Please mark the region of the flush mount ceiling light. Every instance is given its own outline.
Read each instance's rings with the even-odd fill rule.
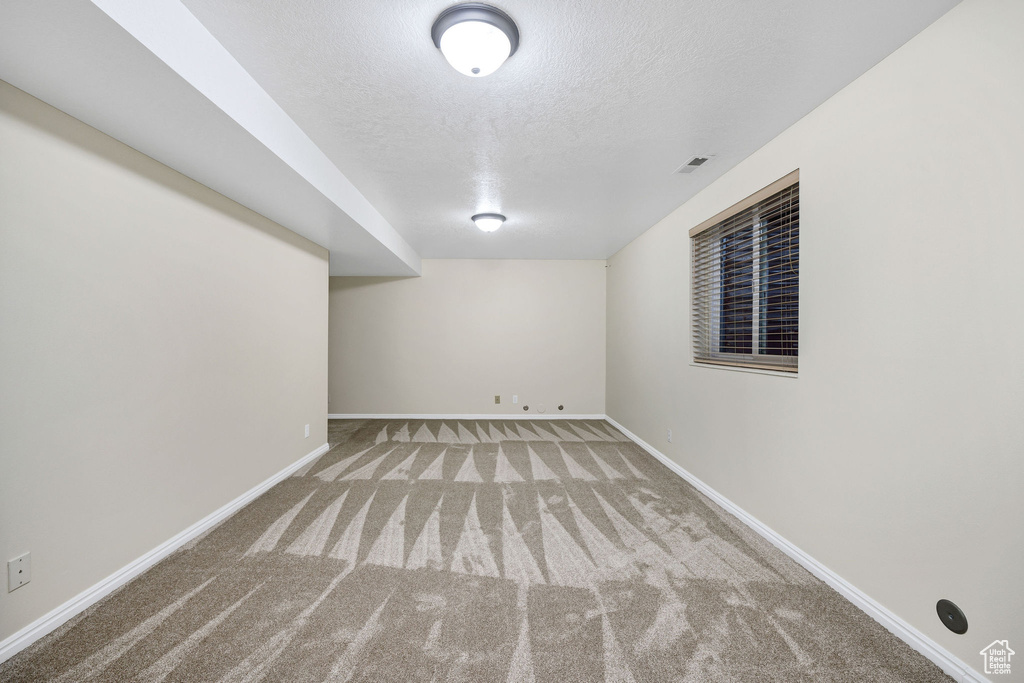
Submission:
[[[485,232],[492,232],[498,229],[506,219],[504,215],[493,213],[484,213],[472,216],[473,221],[479,229]]]
[[[489,75],[499,68],[507,58],[516,52],[519,41],[519,32],[513,20],[498,8],[479,3],[463,3],[444,10],[434,22],[431,33],[435,46],[439,48],[449,63],[459,72],[472,77],[481,77]]]

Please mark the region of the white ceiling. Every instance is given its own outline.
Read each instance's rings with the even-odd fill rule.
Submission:
[[[332,274],[409,274],[423,258],[606,258],[941,16],[959,0],[503,0],[499,5],[517,22],[522,37],[519,51],[491,77],[473,80],[454,71],[429,39],[431,23],[450,0],[183,0],[192,17],[174,0],[4,0],[0,22],[0,77],[332,249]],[[509,222],[495,234],[479,233],[468,218],[484,210],[505,213]],[[691,175],[672,175],[674,170],[695,154],[717,155]]]

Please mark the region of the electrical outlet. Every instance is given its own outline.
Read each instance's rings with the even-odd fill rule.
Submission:
[[[8,562],[8,592],[11,592],[29,582],[31,578],[31,558],[30,553],[26,553]]]
[[[494,398],[494,403],[496,404],[500,404],[500,395],[495,395]]]
[[[667,433],[667,440],[670,444],[672,441],[672,430],[668,428]]]
[[[518,402],[518,396],[514,394],[512,396],[512,402],[513,404],[517,404]]]
[[[305,436],[307,439],[310,435],[310,425],[306,423],[305,428]]]

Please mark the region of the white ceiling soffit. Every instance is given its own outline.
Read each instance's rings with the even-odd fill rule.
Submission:
[[[418,275],[420,257],[375,208],[178,0],[5,0],[0,7],[0,78],[331,250],[331,275]]]

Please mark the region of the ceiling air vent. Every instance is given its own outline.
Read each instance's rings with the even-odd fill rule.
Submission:
[[[677,174],[689,174],[696,170],[704,164],[712,159],[715,155],[707,154],[693,157],[680,167],[673,172]]]

